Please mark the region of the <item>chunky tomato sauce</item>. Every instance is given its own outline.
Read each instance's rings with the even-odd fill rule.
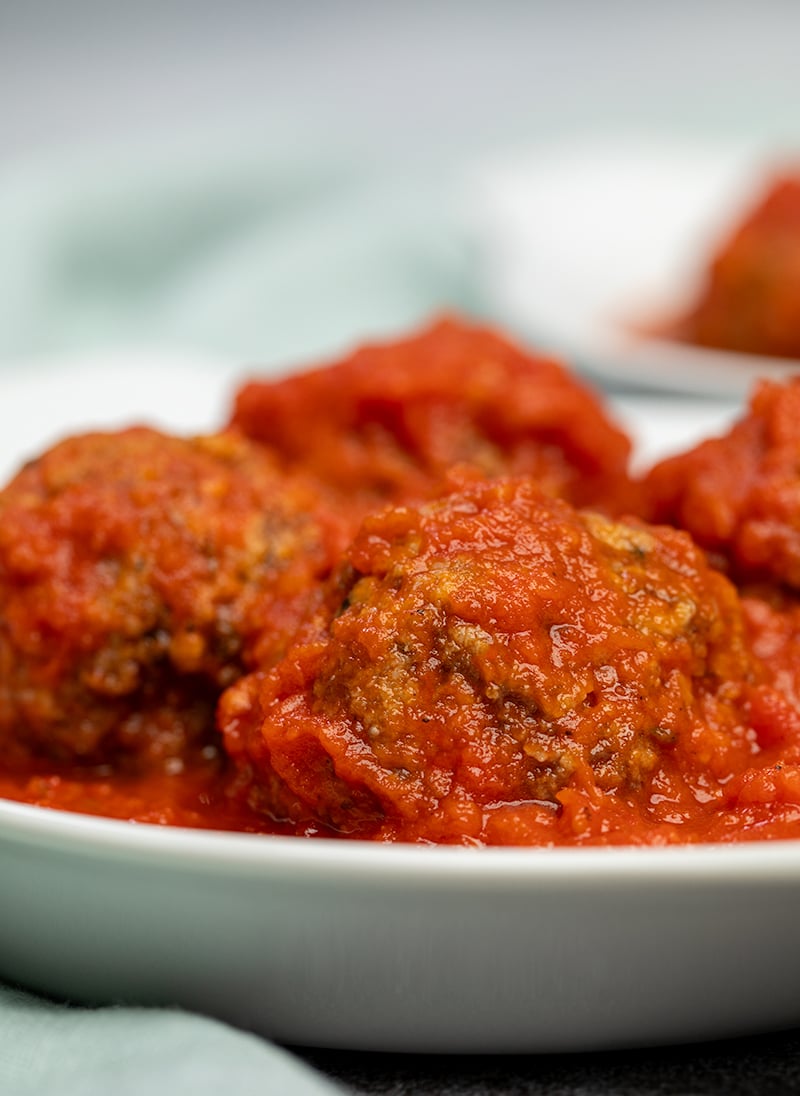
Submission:
[[[800,837],[800,420],[797,384],[763,386],[731,433],[662,464],[639,484],[626,471],[630,444],[594,395],[555,362],[529,355],[491,333],[451,319],[393,346],[367,348],[338,363],[284,380],[251,382],[240,391],[229,428],[214,438],[184,440],[142,430],[69,439],[27,467],[0,493],[0,796],[44,806],[141,822],[253,832],[430,843],[507,845],[660,844]]]
[[[46,764],[29,763],[21,772],[0,773],[0,797],[41,806],[119,819],[185,827],[267,832],[272,828],[263,818],[227,799],[220,764],[197,759],[178,772],[154,771],[137,775],[124,775],[100,768],[91,770]]]

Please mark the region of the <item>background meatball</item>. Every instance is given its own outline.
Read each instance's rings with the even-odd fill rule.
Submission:
[[[709,550],[737,576],[748,579],[778,581],[800,590],[800,377],[783,384],[764,381],[756,388],[747,414],[723,437],[708,440],[686,453],[665,460],[652,469],[645,483],[646,509],[651,520],[668,522],[688,530],[699,544]]]
[[[255,381],[243,387],[236,399],[233,422],[248,435],[273,447],[291,467],[300,466],[339,491],[359,515],[386,502],[429,498],[440,491],[444,475],[455,464],[469,464],[488,476],[523,473],[533,476],[542,490],[581,505],[592,505],[616,512],[627,509],[629,440],[607,417],[597,398],[554,360],[527,354],[492,332],[447,319],[414,337],[386,345],[364,347],[337,364],[275,382]]]
[[[544,496],[525,480],[468,483],[443,501],[394,509],[366,521],[349,554],[339,614],[325,632],[294,648],[273,673],[244,680],[223,698],[221,714],[228,751],[255,774],[249,801],[278,817],[316,817],[336,829],[389,839],[543,843],[558,825],[582,833],[598,832],[591,813],[603,800],[674,822],[685,799],[713,772],[716,785],[755,747],[741,715],[743,687],[755,672],[745,648],[736,592],[684,535],[673,530],[618,523]]]
[[[800,175],[775,179],[757,204],[719,249],[711,264],[703,291],[695,307],[680,324],[679,333],[682,338],[696,344],[747,353],[800,358]]]
[[[232,435],[181,441],[143,428],[115,434],[94,434],[65,441],[25,468],[0,495],[0,739],[7,757],[32,751],[52,758],[103,761],[127,754],[140,761],[178,757],[188,741],[209,737],[217,695],[246,669],[271,660],[280,653],[315,594],[311,584],[329,570],[338,546],[336,524],[324,516],[315,492],[298,480],[278,476],[268,456],[258,447]]]

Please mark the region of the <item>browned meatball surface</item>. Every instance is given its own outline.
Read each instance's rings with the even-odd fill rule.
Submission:
[[[212,732],[214,707],[218,694],[246,669],[269,663],[280,654],[317,593],[315,583],[328,572],[339,548],[337,521],[326,517],[315,490],[296,478],[277,475],[271,458],[259,447],[233,434],[182,441],[141,427],[116,434],[93,434],[64,441],[25,467],[0,495],[0,740],[8,758],[33,752],[56,759],[98,762],[125,756],[138,762],[175,760],[190,741],[204,741]]]
[[[247,678],[223,697],[221,714],[227,749],[254,778],[248,801],[277,817],[315,819],[341,831],[390,840],[537,844],[606,840],[640,831],[642,840],[670,840],[672,823],[701,817],[714,791],[756,748],[744,715],[744,689],[756,672],[745,646],[736,591],[682,532],[618,522],[547,497],[526,480],[468,481],[442,501],[393,509],[365,521],[342,575],[340,611],[329,627],[293,649],[271,674]]]

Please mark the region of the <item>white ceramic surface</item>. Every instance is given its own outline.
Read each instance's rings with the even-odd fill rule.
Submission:
[[[488,850],[389,846],[181,831],[94,819],[0,801],[0,977],[75,1000],[176,1003],[222,1017],[287,1042],[338,1047],[418,1051],[557,1051],[706,1038],[800,1023],[800,950],[796,944],[800,910],[800,843],[715,848],[584,850]],[[182,362],[126,359],[79,369],[75,364],[6,378],[0,465],[5,470],[53,437],[86,425],[153,419],[178,429],[209,428],[221,420],[232,371]],[[614,405],[642,442],[644,461],[722,426],[733,414],[730,405],[629,399]]]
[[[800,949],[796,946],[800,909],[800,845],[793,843],[736,847],[638,850],[486,850],[379,846],[175,831],[84,818],[0,803],[0,975],[52,993],[88,1001],[178,1002],[292,1043],[383,1050],[478,1052],[574,1050],[717,1037],[800,1023]]]
[[[484,296],[496,315],[522,333],[564,355],[588,372],[613,381],[659,390],[721,396],[742,396],[760,376],[784,377],[800,363],[706,349],[631,334],[633,326],[652,326],[677,316],[694,300],[710,255],[777,168],[800,162],[800,152],[745,144],[710,144],[632,138],[548,146],[481,170],[470,191],[468,217],[479,249],[478,269]]]

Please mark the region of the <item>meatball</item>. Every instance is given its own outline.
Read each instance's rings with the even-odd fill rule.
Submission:
[[[614,512],[628,509],[630,441],[608,418],[597,397],[554,360],[527,354],[492,332],[451,319],[440,322],[412,338],[388,345],[364,347],[337,364],[274,382],[255,381],[240,389],[232,422],[247,435],[271,446],[290,467],[302,467],[340,493],[345,507],[358,518],[383,503],[434,498],[451,466],[468,463],[485,475],[528,474],[549,494]]]
[[[603,802],[673,821],[682,796],[694,806],[710,773],[720,782],[756,748],[742,714],[747,683],[757,674],[744,643],[737,593],[682,532],[632,522],[623,524],[545,496],[527,480],[466,481],[441,501],[390,509],[365,521],[340,575],[341,606],[327,629],[305,637],[270,674],[249,676],[222,698],[221,719],[227,750],[250,775],[249,803],[279,818],[317,819],[334,829],[380,839],[447,842],[547,843],[557,826],[574,832],[566,840],[596,837],[610,823]]]
[[[784,384],[762,381],[755,390],[747,412],[724,437],[706,440],[689,452],[664,460],[652,469],[645,483],[646,511],[651,520],[668,522],[688,530],[699,544],[714,554],[720,564],[729,567],[737,577],[751,581],[774,581],[800,589],[800,376]]]
[[[744,623],[749,646],[760,660],[764,668],[764,676],[800,715],[800,598],[780,588],[765,586],[745,587],[740,593]]]
[[[714,257],[700,299],[680,324],[678,334],[687,341],[700,345],[763,355],[800,358],[800,176],[789,176],[775,180]]]
[[[325,514],[315,490],[299,480],[279,476],[269,456],[259,447],[233,434],[182,441],[139,427],[117,434],[92,434],[65,441],[25,467],[0,495],[0,741],[7,758],[35,754],[62,761],[109,762],[125,755],[135,762],[178,760],[187,743],[209,738],[217,695],[247,669],[271,662],[281,653],[340,550],[338,523]]]

